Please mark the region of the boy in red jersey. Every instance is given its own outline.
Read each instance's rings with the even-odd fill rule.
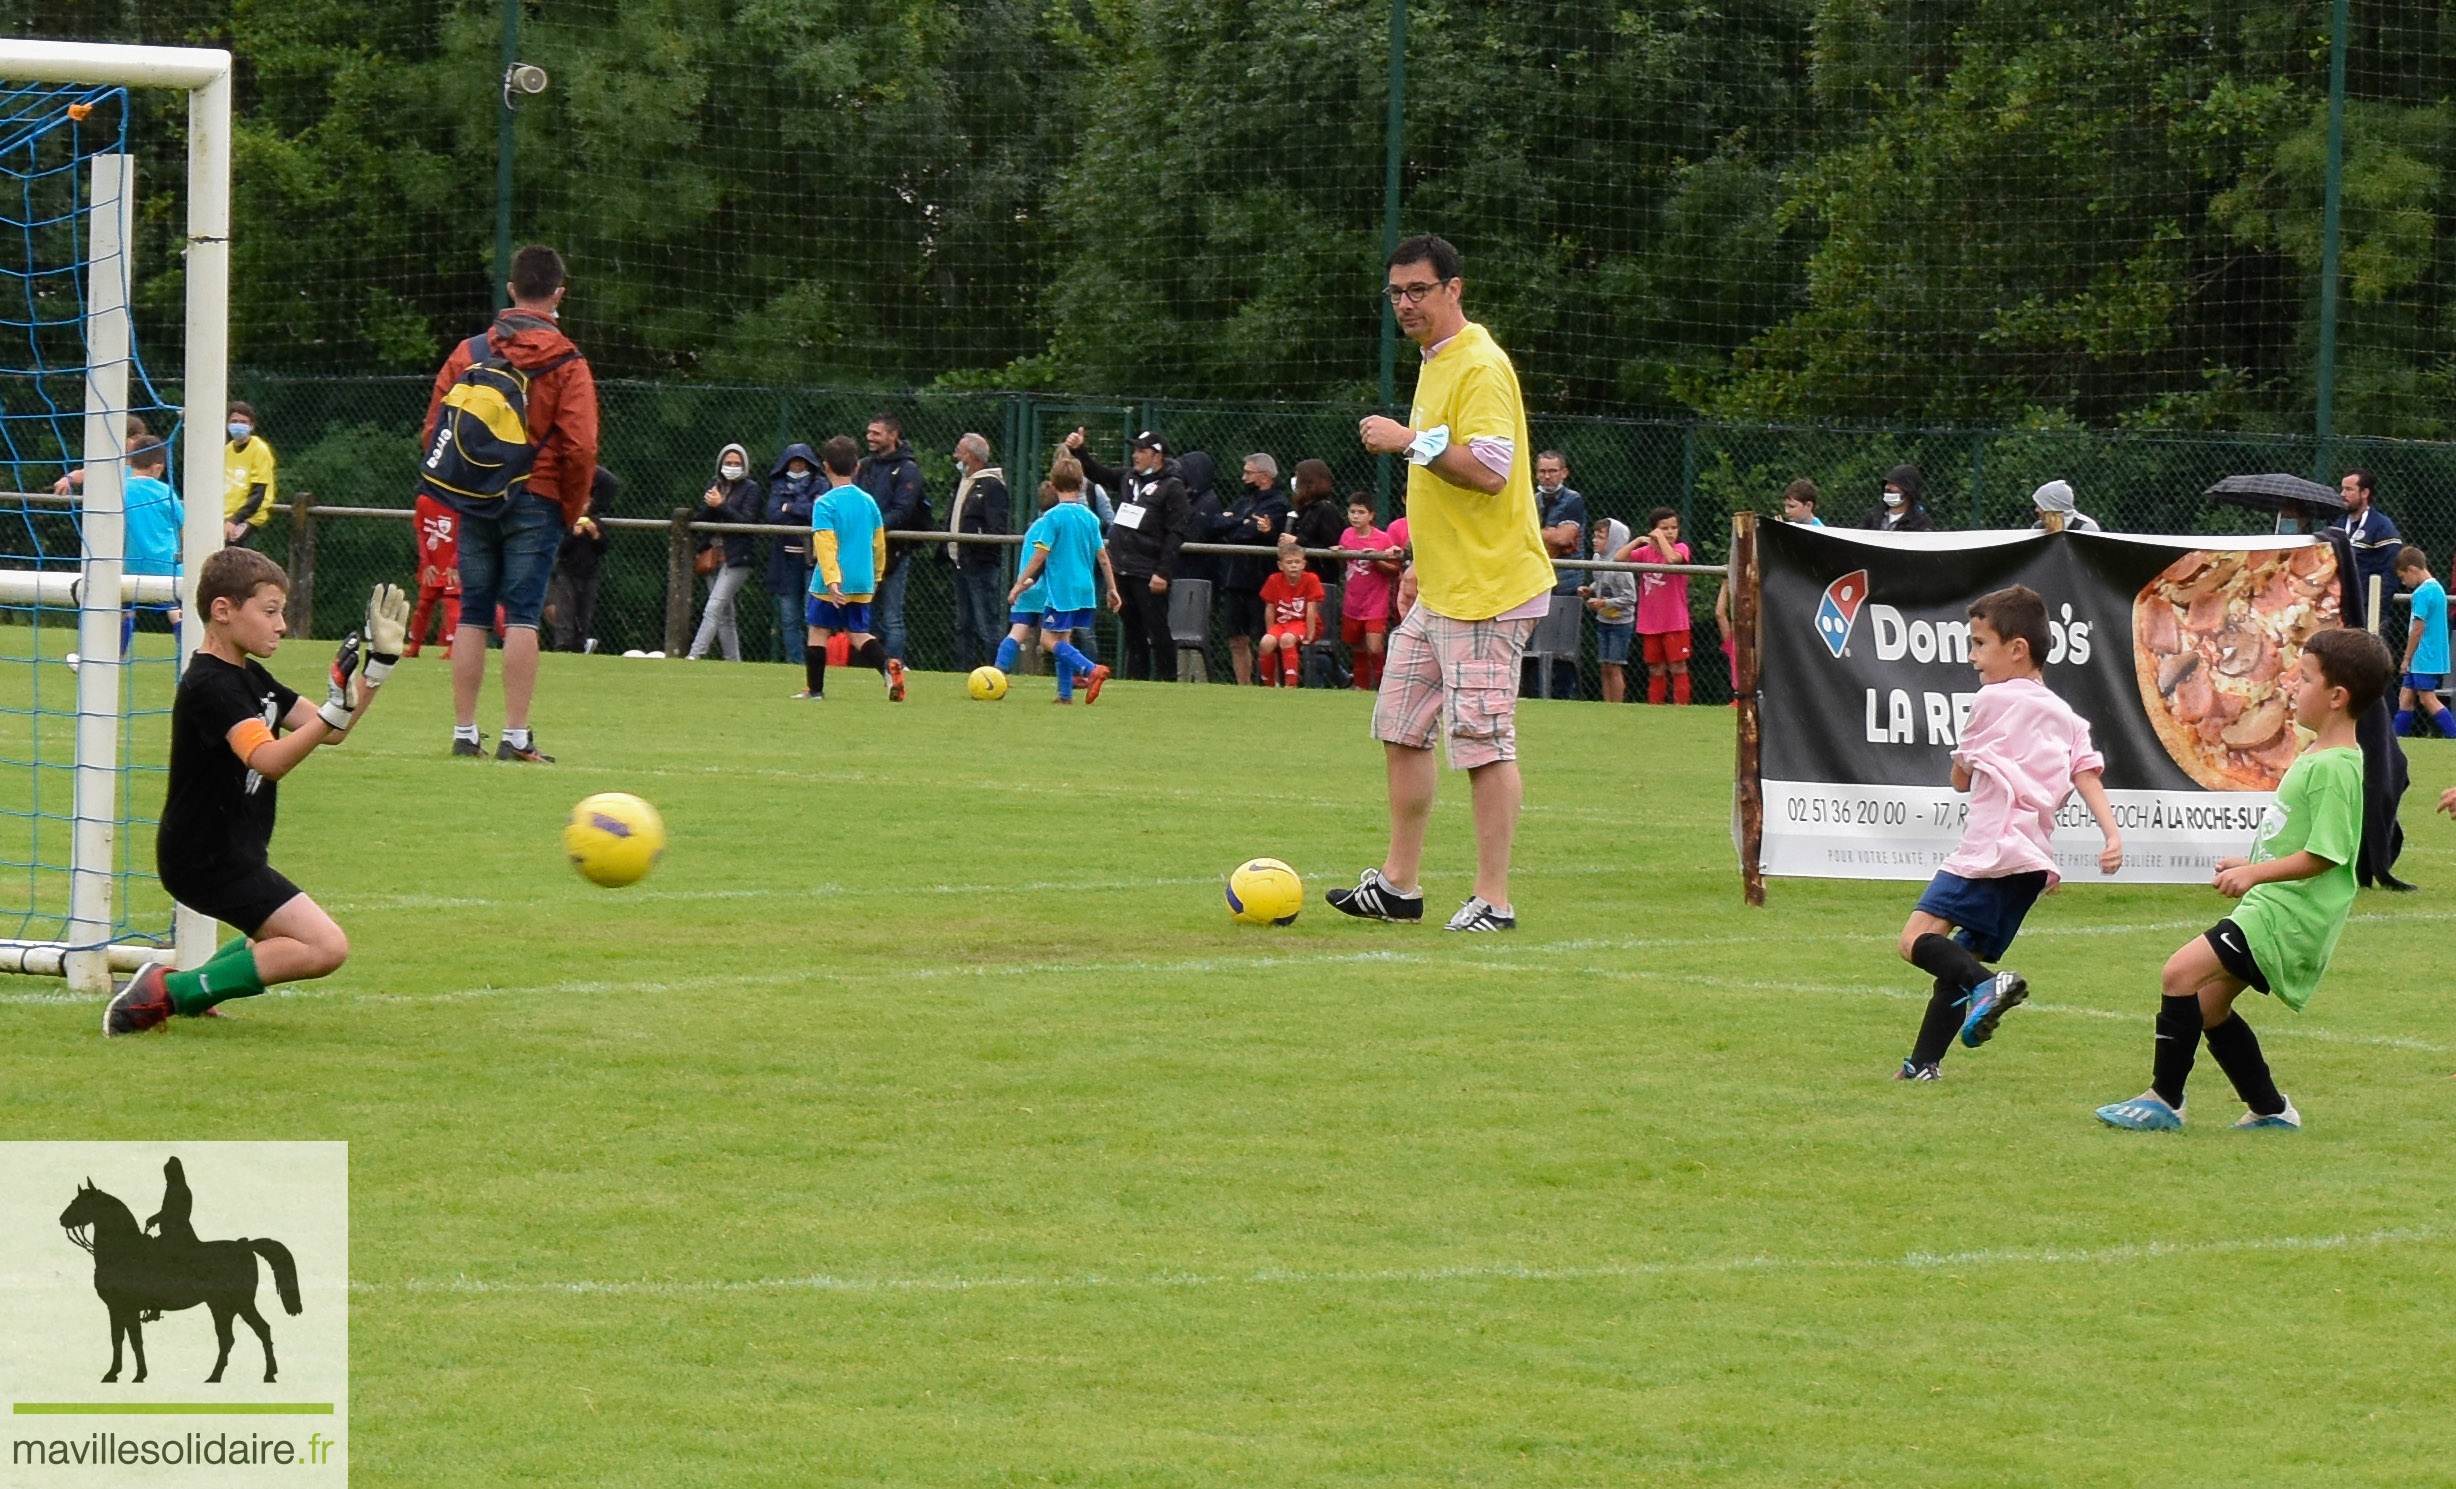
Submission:
[[[1261,683],[1272,686],[1275,660],[1287,688],[1300,686],[1303,651],[1320,637],[1322,606],[1326,593],[1319,577],[1311,573],[1302,551],[1291,542],[1279,549],[1278,570],[1261,588],[1260,595],[1266,613],[1266,631],[1260,643],[1258,669]]]
[[[430,496],[420,495],[415,500],[415,538],[418,564],[417,598],[403,657],[418,656],[437,602],[442,604],[441,637],[448,642],[457,628],[461,587],[458,566],[458,513]]]

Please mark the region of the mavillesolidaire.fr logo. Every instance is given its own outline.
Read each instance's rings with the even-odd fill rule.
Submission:
[[[13,1306],[0,1316],[0,1386],[9,1404],[9,1447],[0,1461],[0,1485],[247,1485],[266,1467],[307,1468],[280,1483],[347,1483],[347,1144],[310,1142],[0,1142],[0,1277]]]

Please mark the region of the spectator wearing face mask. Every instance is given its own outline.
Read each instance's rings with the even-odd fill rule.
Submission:
[[[775,609],[777,623],[776,660],[789,663],[800,660],[812,558],[808,539],[813,501],[826,489],[815,452],[806,442],[788,444],[772,468],[764,499],[762,521],[769,525],[795,527],[797,533],[771,538],[764,583]]]
[[[228,408],[224,504],[226,546],[248,546],[269,520],[277,495],[276,458],[268,442],[256,433],[257,418],[251,406],[244,401],[233,401]]]
[[[1915,532],[1936,531],[1936,524],[1921,502],[1922,474],[1915,464],[1904,463],[1896,466],[1887,474],[1882,485],[1879,504],[1864,513],[1859,525],[1863,529],[1893,532]]]
[[[748,533],[726,533],[710,545],[721,550],[721,564],[713,578],[701,622],[687,655],[690,660],[702,659],[713,645],[720,645],[726,661],[741,660],[736,611],[737,597],[750,578],[757,540]],[[720,452],[716,479],[703,494],[702,520],[730,523],[758,524],[764,516],[764,494],[757,482],[750,479],[747,449],[738,444],[726,444]]]

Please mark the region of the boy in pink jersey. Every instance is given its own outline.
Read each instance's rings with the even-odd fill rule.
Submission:
[[[2012,970],[1990,974],[1982,963],[2002,959],[2033,902],[2058,879],[2049,845],[2055,812],[2070,793],[2078,792],[2105,837],[2098,867],[2110,875],[2122,866],[2122,844],[2102,782],[2104,758],[2092,748],[2088,723],[2044,685],[2040,664],[2050,642],[2045,602],[2035,591],[2019,585],[1982,596],[1968,607],[1970,659],[1983,681],[1953,757],[1953,788],[1971,793],[1962,841],[1935,874],[1900,934],[1902,958],[1934,976],[1933,991],[1913,1049],[1895,1078],[1932,1082],[1955,1034],[1972,1049],[1990,1039],[2003,1015],[2027,997],[2026,982]]]
[[[1354,558],[1346,560],[1341,605],[1341,640],[1350,648],[1354,688],[1373,692],[1378,686],[1392,605],[1393,577],[1384,566],[1395,567],[1389,560]],[[1374,522],[1374,506],[1370,495],[1360,492],[1350,498],[1348,508],[1349,527],[1339,537],[1339,547],[1358,552],[1381,552],[1398,546]]]
[[[1639,576],[1634,627],[1648,675],[1647,702],[1658,705],[1669,702],[1685,706],[1693,700],[1688,666],[1693,646],[1687,575],[1647,573]],[[1691,547],[1679,540],[1680,519],[1672,509],[1660,507],[1649,514],[1647,533],[1617,557],[1623,562],[1681,564],[1691,562]]]

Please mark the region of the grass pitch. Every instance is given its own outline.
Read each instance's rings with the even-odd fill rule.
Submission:
[[[2157,967],[2222,905],[2206,890],[2077,884],[2041,904],[2013,959],[2038,992],[1987,1049],[1955,1052],[1940,1086],[1891,1083],[1925,993],[1890,950],[1914,887],[1776,881],[1768,910],[1741,908],[1730,846],[1728,713],[1530,702],[1514,937],[1343,923],[1318,895],[1379,855],[1381,770],[1358,696],[1119,685],[1094,708],[1050,709],[1045,678],[976,705],[952,676],[921,676],[901,708],[847,669],[813,708],[785,668],[553,657],[537,711],[552,771],[450,760],[441,658],[407,663],[359,738],[285,782],[275,860],[340,916],[358,952],[336,979],[236,1006],[229,1021],[105,1045],[92,1007],[30,980],[0,986],[0,1137],[346,1138],[353,1144],[355,1482],[370,1485],[2400,1485],[2456,1483],[2447,1114],[2455,1092],[2443,952],[2456,901],[2456,827],[2425,817],[2456,747],[2416,744],[2409,897],[2367,893],[2310,1015],[2247,1004],[2306,1133],[2231,1135],[2232,1093],[2204,1057],[2185,1134],[2105,1132],[2089,1109],[2145,1086]],[[664,866],[637,889],[596,891],[559,862],[555,831],[572,800],[611,788],[651,798],[674,835]],[[1228,867],[1265,853],[1306,873],[1311,908],[1282,932],[1232,926],[1217,888]],[[1427,877],[1436,918],[1467,893],[1465,780],[1445,776]],[[302,644],[274,664],[303,683],[323,658]]]

